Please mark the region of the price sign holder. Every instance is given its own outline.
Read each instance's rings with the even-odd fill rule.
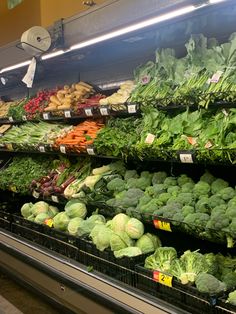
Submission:
[[[42,153],[45,153],[45,146],[44,145],[40,145],[39,147],[39,151]]]
[[[39,194],[40,195],[37,191],[34,190],[32,194],[34,198],[39,198]]]
[[[172,283],[173,277],[169,275],[159,271],[153,271],[153,280],[163,285],[170,287],[172,287]]]
[[[58,197],[54,195],[52,195],[51,198],[53,202],[59,203]]]
[[[154,225],[156,229],[164,230],[165,231],[172,232],[170,222],[163,221],[158,219],[154,219],[153,222]]]
[[[108,116],[109,114],[109,110],[108,106],[102,106],[98,109],[100,110],[100,114],[103,116]]]
[[[86,116],[91,117],[93,116],[93,112],[92,108],[85,108],[84,111]]]
[[[67,118],[71,118],[72,114],[71,116],[71,111],[69,110],[65,110],[64,113],[64,117]]]
[[[45,120],[49,120],[50,116],[51,115],[47,112],[44,112],[43,115],[43,119]]]
[[[87,147],[87,149],[86,149],[88,154],[91,155],[95,155],[95,152],[93,147]]]
[[[66,154],[66,146],[64,145],[60,145],[60,152],[64,154]]]
[[[8,118],[9,122],[14,122],[14,120],[12,116],[11,116]]]
[[[133,114],[131,113],[136,113],[137,110],[136,105],[137,104],[128,104],[127,107],[128,113]]]
[[[191,151],[179,151],[178,153],[180,162],[183,163],[194,163],[194,153]]]
[[[53,228],[53,219],[51,218],[47,218],[44,222],[44,224],[51,228],[52,226]]]
[[[27,116],[25,115],[23,115],[22,118],[23,121],[27,121]]]

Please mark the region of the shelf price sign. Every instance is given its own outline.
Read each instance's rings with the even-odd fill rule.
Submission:
[[[86,116],[92,117],[90,116],[93,116],[92,108],[85,108],[85,111],[84,109]]]
[[[51,218],[47,218],[44,222],[44,224],[51,228],[52,226],[53,228],[53,219]]]
[[[38,192],[34,190],[32,194],[34,198],[39,198],[39,193]]]
[[[8,118],[9,122],[13,122],[14,120],[12,116],[11,116]]]
[[[43,119],[45,120],[49,120],[49,113],[45,113],[47,112],[43,113]]]
[[[42,145],[39,146],[39,150],[41,153],[45,153],[45,147]]]
[[[131,113],[136,113],[136,105],[134,104],[128,104],[128,113],[133,114]]]
[[[103,106],[99,108],[100,112],[102,116],[106,116],[109,115],[108,108],[107,106]]]
[[[51,198],[53,202],[59,203],[58,197],[54,195],[52,195]]]
[[[60,145],[60,152],[64,154],[66,154],[66,149],[65,145]]]
[[[64,113],[65,118],[71,118],[71,111],[69,110],[65,110]]]
[[[153,271],[153,280],[163,285],[170,287],[172,287],[172,283],[173,277],[164,273],[163,273],[159,271]]]
[[[179,154],[179,158],[182,163],[193,163],[193,154],[189,152],[184,153],[180,152]]]
[[[90,155],[95,155],[94,148],[92,147],[87,147],[87,153]]]
[[[164,230],[165,231],[172,232],[170,223],[165,221],[162,221],[158,219],[154,219],[153,222],[154,225],[156,229]]]
[[[27,121],[27,116],[25,115],[23,115],[22,118],[23,121]]]

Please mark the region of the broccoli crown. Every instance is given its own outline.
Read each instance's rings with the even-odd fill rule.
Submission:
[[[218,264],[216,255],[212,253],[208,253],[204,255],[206,262],[208,266],[208,270],[207,272],[212,275],[216,276],[219,270],[219,266]]]
[[[159,171],[161,172],[158,172],[154,173],[152,179],[152,183],[153,185],[158,184],[162,184],[166,178],[167,177],[167,173],[165,172]]]
[[[221,190],[229,186],[229,183],[222,179],[219,178],[214,181],[213,182],[211,185],[211,190],[212,194],[216,194]]]
[[[160,247],[156,249],[155,253],[147,257],[145,261],[145,266],[143,267],[153,270],[159,270],[165,272],[167,272],[170,268],[172,261],[177,258],[177,254],[176,250],[172,247]]]
[[[236,209],[235,209],[236,207],[234,206],[228,206],[225,213],[226,213],[226,214],[230,219],[234,219],[235,218],[236,220]]]
[[[177,196],[180,192],[181,190],[179,186],[172,186],[168,188],[167,191],[167,192],[173,196]]]
[[[158,200],[164,204],[166,204],[166,203],[169,199],[171,196],[171,194],[166,192],[167,193],[162,193],[158,196]]]
[[[225,214],[221,214],[219,215],[215,215],[210,217],[210,219],[207,223],[206,228],[214,229],[216,230],[220,230],[229,226],[230,221],[227,215]]]
[[[210,216],[208,214],[204,213],[192,213],[194,214],[189,214],[185,217],[184,222],[189,225],[191,226],[192,225],[198,227],[205,227],[210,218]]]
[[[213,209],[214,208],[219,205],[224,205],[225,203],[225,202],[220,195],[212,195],[210,198],[209,196],[208,203],[209,208]]]
[[[236,235],[236,218],[233,218],[230,224],[229,225],[229,229],[230,233],[234,235],[235,237]]]
[[[220,205],[219,205],[213,208],[211,212],[211,216],[214,217],[212,216],[216,216],[218,215],[226,212],[227,206],[224,204]]]
[[[166,188],[167,188],[171,186],[175,186],[177,185],[177,181],[176,178],[172,177],[167,177],[164,181],[163,183]]]
[[[151,182],[151,178],[149,177],[144,177],[144,176],[137,179],[133,178],[128,179],[127,182],[126,186],[128,189],[135,188],[139,189],[144,190],[148,187],[150,186]]]
[[[203,181],[198,181],[200,182],[196,183],[193,189],[193,192],[196,197],[200,197],[202,195],[208,195],[211,189],[210,185],[207,183]]]
[[[139,204],[137,208],[140,212],[145,214],[152,213],[156,212],[159,208],[159,204],[158,206],[157,201],[156,199],[152,199],[146,204],[141,205]]]
[[[181,203],[183,205],[194,205],[195,201],[194,203],[194,195],[191,193],[179,193],[179,194],[176,198],[176,202]]]
[[[127,208],[132,207],[136,207],[138,204],[139,199],[144,195],[144,192],[141,190],[137,188],[130,188],[129,190],[120,192],[116,196],[116,204],[117,206]]]
[[[236,290],[232,292],[230,293],[229,293],[227,301],[228,302],[231,304],[236,306]]]
[[[210,172],[206,171],[200,178],[201,179],[199,180],[207,183],[211,185],[215,179],[215,178]]]
[[[233,199],[236,194],[235,190],[231,187],[227,187],[225,188],[224,188],[219,191],[218,191],[217,195],[221,197],[222,199],[227,201],[228,200]]]
[[[180,175],[177,179],[177,182],[180,187],[181,187],[187,183],[194,183],[192,179],[187,176],[186,174],[184,174]]]
[[[226,285],[222,282],[217,279],[217,278],[210,274],[204,273],[200,273],[197,277],[195,283],[196,287],[199,291],[203,293],[207,293],[211,295],[215,295],[220,293],[226,290]]]
[[[125,188],[125,181],[119,178],[116,178],[114,179],[109,182],[108,181],[107,188],[108,190],[116,192],[120,192],[124,190]]]
[[[175,225],[179,225],[179,223],[183,222],[184,218],[184,215],[180,212],[178,212],[174,214],[172,218],[174,220],[171,222]]]
[[[166,191],[166,189],[163,184],[155,184],[155,185],[147,187],[145,191],[145,193],[151,196],[156,197],[160,194],[163,193],[167,192]]]
[[[138,175],[136,170],[126,170],[124,177],[125,182],[126,181],[131,178],[136,178],[134,179],[138,178]]]
[[[200,198],[195,205],[196,212],[207,213],[209,213],[210,212],[209,201],[208,197],[207,197],[203,196],[205,197]]]
[[[186,193],[191,192],[191,194],[195,185],[194,183],[188,182],[190,183],[185,183],[184,186],[183,184],[181,188],[182,192],[185,192],[183,193],[188,192]]]
[[[234,196],[230,201],[229,199],[228,206],[229,208],[231,205],[235,207],[236,207],[236,196]]]
[[[227,288],[228,289],[232,289],[236,287],[236,275],[235,271],[232,271],[230,270],[228,271],[222,275],[221,280],[223,282],[224,282]]]
[[[193,214],[195,212],[195,208],[194,207],[189,205],[185,205],[184,207],[183,205],[181,212],[184,217],[185,217],[189,214]]]
[[[140,175],[141,179],[143,176],[143,178],[147,178],[151,180],[149,181],[152,181],[153,174],[148,171],[142,171]],[[150,183],[151,185],[151,182]]]
[[[146,195],[146,194],[142,196],[139,200],[138,207],[148,204],[152,199],[152,197],[148,195]]]

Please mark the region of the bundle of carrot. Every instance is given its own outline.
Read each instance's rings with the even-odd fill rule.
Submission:
[[[93,144],[93,142],[96,137],[97,133],[104,125],[101,121],[100,121],[87,120],[72,128],[73,129],[64,136],[57,139],[56,138],[55,144],[54,142],[55,147],[60,147],[60,145],[64,145],[68,148],[73,151],[79,152],[83,152],[86,151],[86,147],[92,144]]]

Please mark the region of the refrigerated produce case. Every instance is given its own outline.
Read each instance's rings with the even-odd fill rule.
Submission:
[[[80,15],[63,20],[64,38],[64,50],[72,46],[71,50],[59,56],[45,60],[38,59],[35,81],[32,89],[27,89],[21,80],[26,70],[25,67],[9,71],[3,69],[9,66],[27,60],[25,52],[20,49],[18,41],[0,49],[1,69],[0,76],[6,79],[6,85],[0,85],[0,97],[5,100],[22,98],[33,95],[39,90],[80,81],[88,82],[108,95],[118,88],[121,82],[133,79],[133,70],[148,61],[155,59],[156,48],[174,48],[178,57],[185,56],[185,44],[191,35],[201,33],[208,38],[215,37],[222,44],[235,30],[236,3],[232,0],[219,2],[197,0],[143,1],[139,0],[117,1],[111,0]],[[169,287],[155,282],[149,272],[143,268],[143,259],[125,260],[123,265],[113,261],[111,257],[102,255],[87,243],[82,243],[62,233],[47,229],[46,233],[42,231],[41,225],[33,224],[14,214],[14,205],[19,208],[24,202],[33,200],[36,195],[26,197],[14,192],[7,195],[6,191],[1,191],[0,198],[8,203],[13,200],[13,207],[9,214],[1,211],[0,220],[0,237],[1,241],[0,268],[21,283],[37,291],[42,296],[76,313],[90,313],[94,311],[102,313],[235,313],[235,308],[219,299],[204,297],[191,288],[182,290],[177,286]],[[129,159],[128,162],[134,167],[145,170],[159,168],[168,169],[171,175],[185,171],[195,176],[205,168],[211,168],[213,173],[235,184],[233,173],[235,165],[228,160],[226,165],[221,159],[213,162],[206,158],[202,160],[193,157],[192,152],[183,152],[191,155],[190,164],[176,155],[167,152],[167,156],[150,160]],[[191,6],[189,13],[154,23],[144,27],[95,44],[86,44],[78,49],[72,49],[75,45],[122,28],[184,8]],[[179,234],[172,224],[173,233],[162,231],[170,246],[177,240],[179,249],[186,250],[191,241],[192,249],[210,249],[215,252],[220,251],[225,254],[229,252],[225,246],[220,244],[209,244],[207,240],[199,240],[187,234]],[[27,151],[14,146],[1,148],[1,161],[4,169],[7,159]],[[82,116],[40,117],[50,122],[57,121],[73,124],[86,117],[86,113]],[[44,146],[43,150],[40,146],[28,151],[29,155],[40,154],[64,154],[76,156],[76,152],[56,152]],[[113,112],[114,116],[129,116],[134,113],[140,115],[139,104],[135,104],[135,113],[126,103],[125,112],[121,113]],[[98,159],[98,163],[104,162],[113,156],[91,156]],[[65,199],[54,197],[51,203],[65,203]],[[1,123],[18,124],[20,121],[13,121],[8,117]],[[49,28],[50,32],[55,35],[55,28]],[[97,116],[104,118],[101,110]],[[231,249],[230,253],[234,254],[236,249]],[[232,153],[230,160],[234,159],[234,153]],[[90,151],[90,156],[95,153]]]

